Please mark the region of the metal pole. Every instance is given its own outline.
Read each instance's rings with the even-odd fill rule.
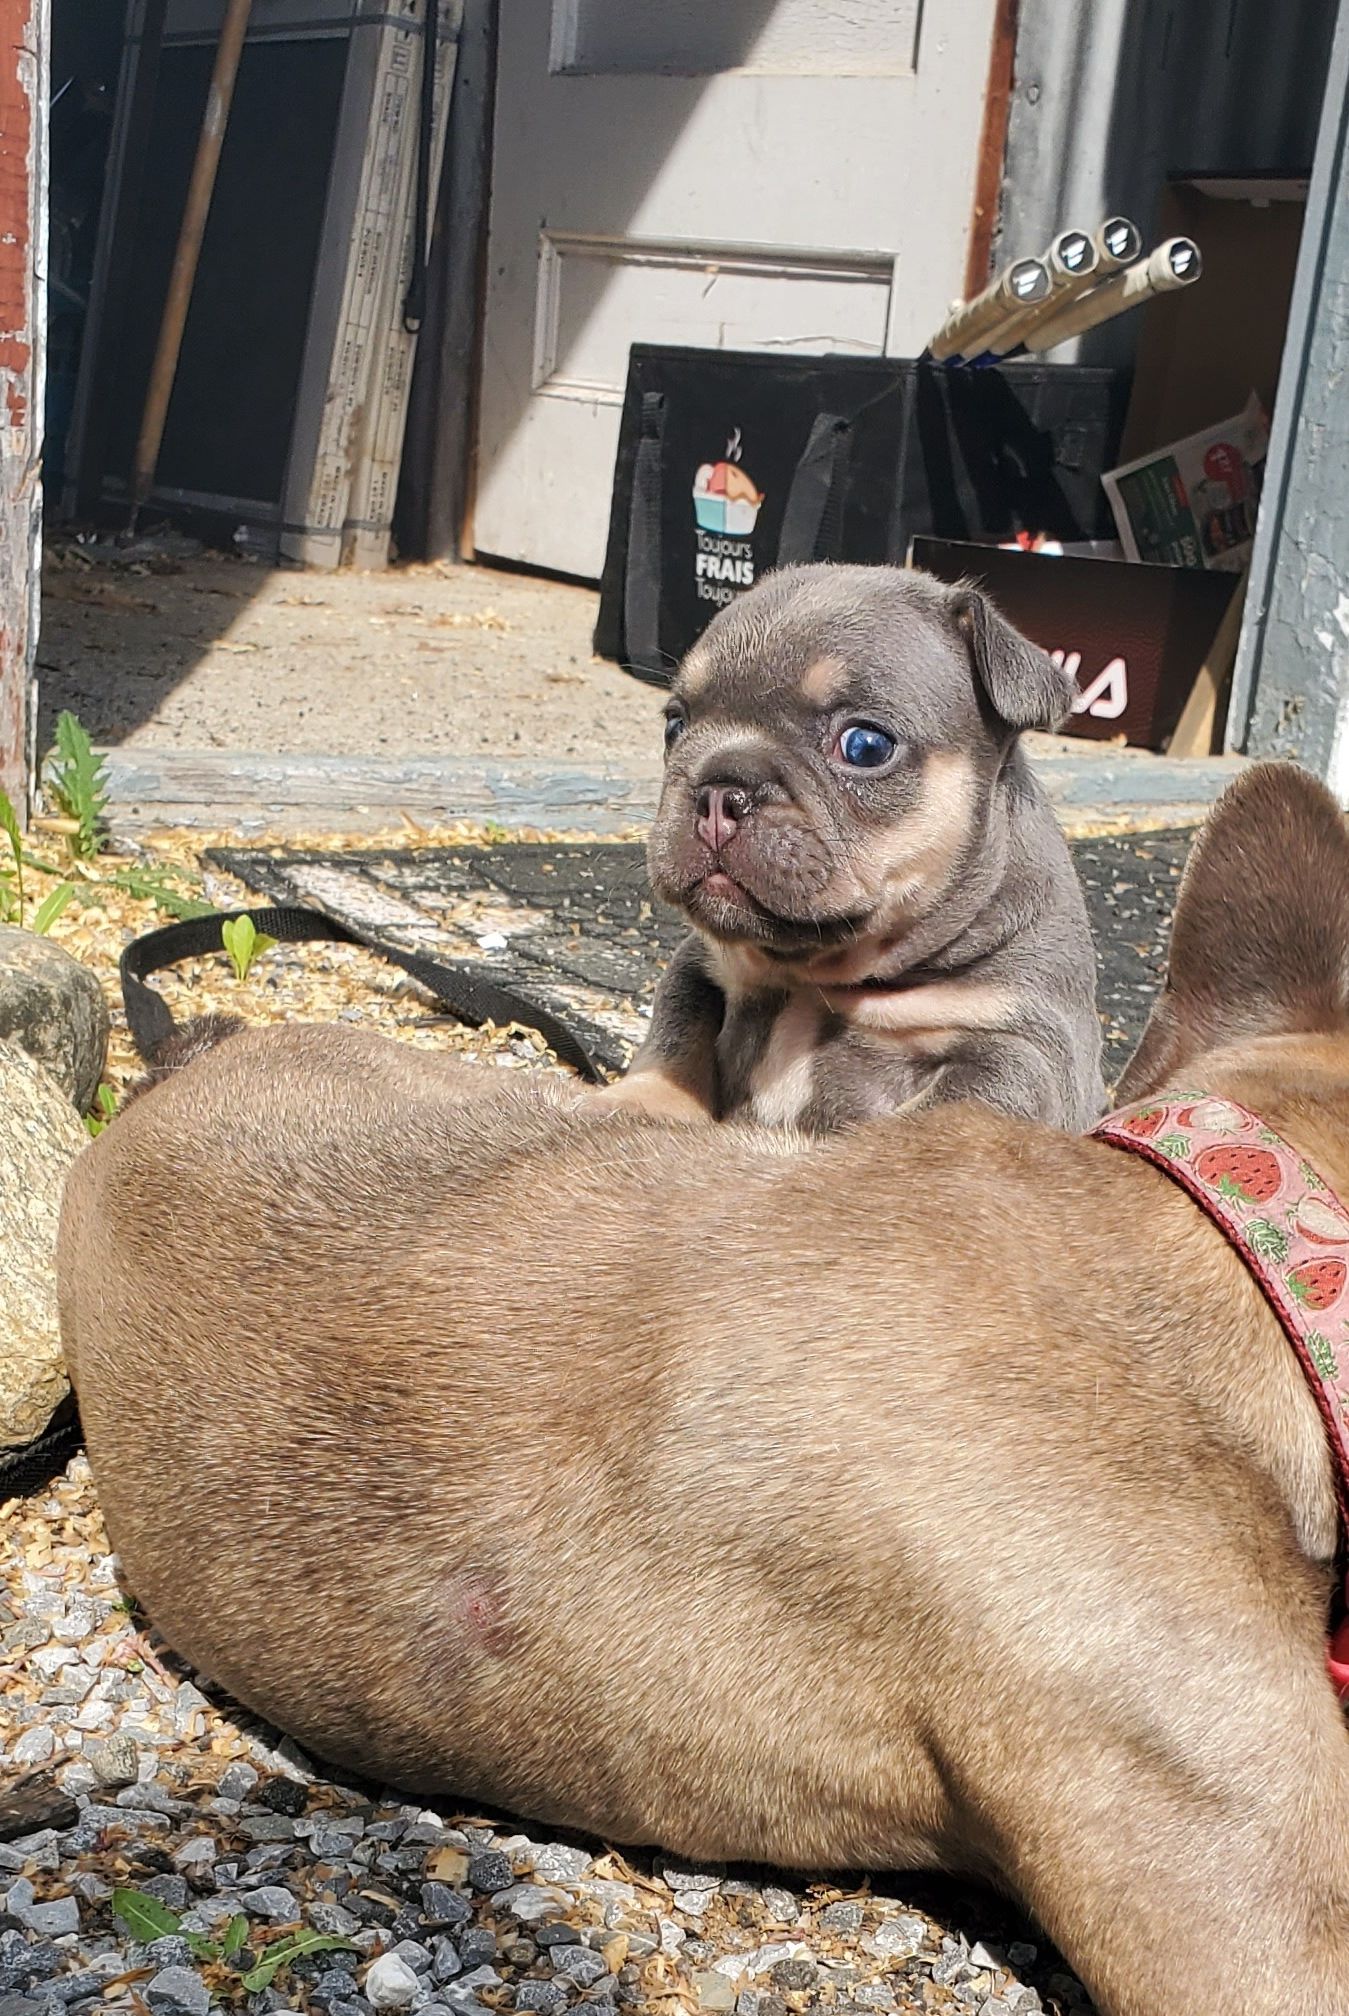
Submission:
[[[151,372],[132,471],[130,520],[133,531],[140,511],[152,488],[188,312],[239,65],[253,0],[227,0],[197,149],[189,184]]]

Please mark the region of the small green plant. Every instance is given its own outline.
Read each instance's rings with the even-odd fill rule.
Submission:
[[[497,846],[507,843],[511,837],[511,830],[497,821],[489,819],[483,822],[482,830],[485,841],[490,845]]]
[[[268,1987],[281,1968],[308,1955],[334,1950],[355,1950],[352,1940],[304,1929],[270,1942],[255,1955],[248,1951],[250,1924],[242,1913],[231,1918],[219,1940],[194,1932],[183,1932],[180,1914],[147,1893],[129,1888],[116,1888],[112,1897],[112,1910],[134,1939],[146,1945],[158,1938],[177,1935],[185,1938],[195,1956],[203,1962],[232,1968],[238,1976],[237,1987],[249,1995]]]
[[[50,891],[38,908],[32,920],[31,929],[39,935],[46,935],[76,894],[74,884],[64,883]]]
[[[184,872],[167,863],[143,867],[132,867],[112,872],[106,879],[112,885],[137,900],[152,902],[159,911],[172,918],[185,920],[212,914],[214,906],[203,900],[189,896],[173,886],[173,881],[182,879]]]
[[[27,865],[48,872],[42,863],[36,862],[24,851],[17,813],[7,794],[0,790],[0,828],[7,840],[12,861],[12,867],[0,869],[0,923],[26,925],[36,933],[46,935],[76,893],[71,883],[62,883],[47,895],[30,921],[26,914],[27,904],[24,871]]]
[[[106,767],[102,758],[96,754],[86,730],[72,713],[63,710],[56,723],[54,752],[47,767],[46,781],[63,817],[71,823],[69,842],[72,853],[80,860],[94,859],[103,845],[107,789]]]
[[[97,1138],[115,1116],[117,1109],[117,1096],[113,1087],[105,1082],[99,1085],[96,1096],[96,1109],[85,1116],[85,1126],[91,1137]]]
[[[229,958],[237,980],[241,982],[245,981],[256,958],[277,944],[276,939],[258,931],[251,916],[246,913],[236,918],[224,921],[221,928],[222,945]]]
[[[0,922],[22,924],[25,901],[23,872],[24,858],[17,814],[7,794],[0,790],[0,825],[9,843],[13,866],[0,871]]]

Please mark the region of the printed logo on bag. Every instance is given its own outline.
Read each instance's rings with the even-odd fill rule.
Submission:
[[[1080,679],[1081,653],[1057,649],[1050,653],[1053,663],[1067,671],[1078,685],[1070,707],[1073,714],[1087,713],[1095,718],[1117,719],[1125,713],[1129,702],[1129,693],[1126,660],[1121,656],[1114,657],[1100,673],[1083,684]]]
[[[692,490],[696,526],[695,589],[699,599],[722,606],[755,583],[755,566],[752,536],[764,496],[741,464],[741,430],[736,428],[720,461],[699,465]]]

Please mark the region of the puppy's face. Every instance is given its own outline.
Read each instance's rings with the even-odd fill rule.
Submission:
[[[666,779],[648,850],[653,887],[713,939],[758,948],[763,963],[841,981],[864,977],[880,946],[894,944],[950,890],[979,839],[1006,748],[1020,727],[1057,725],[1067,708],[1070,685],[1045,656],[1008,628],[981,597],[899,569],[818,566],[785,570],[722,611],[683,661],[666,710]]]

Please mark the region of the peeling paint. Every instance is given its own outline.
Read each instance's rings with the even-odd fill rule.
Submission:
[[[26,378],[32,351],[27,339],[31,309],[30,236],[32,156],[32,63],[23,53],[30,27],[28,0],[0,0],[0,221],[5,235],[0,240],[0,371]],[[16,387],[7,384],[7,402],[13,426],[23,425],[24,412],[16,412]]]
[[[38,623],[38,570],[41,518],[42,301],[38,278],[45,241],[46,147],[45,103],[48,0],[0,0],[0,784],[23,814],[27,799],[31,684]]]
[[[1249,755],[1291,757],[1328,779],[1343,802],[1349,803],[1349,407],[1342,390],[1349,364],[1349,187],[1342,168],[1349,153],[1349,12],[1348,7],[1337,18],[1291,309],[1247,605],[1256,617],[1244,632],[1232,687],[1236,739]]]

